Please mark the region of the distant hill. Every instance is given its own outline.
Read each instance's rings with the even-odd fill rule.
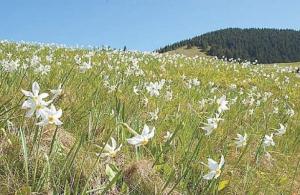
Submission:
[[[237,59],[254,61],[257,60],[261,63],[283,63],[300,61],[300,31],[285,29],[287,30],[277,29],[260,29],[252,28],[248,29],[231,28],[210,32],[205,34],[171,44],[157,50],[160,53],[175,51],[184,51],[184,53],[191,53],[195,54],[195,48],[199,50],[199,56],[204,54],[212,56],[216,56],[220,58],[224,57]],[[188,51],[192,48],[192,52]]]

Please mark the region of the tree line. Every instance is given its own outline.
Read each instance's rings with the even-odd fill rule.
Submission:
[[[300,31],[285,29],[281,29],[253,28],[247,29],[233,28],[229,28],[211,32],[198,36],[171,44],[157,50],[157,52],[162,53],[182,47],[189,48],[194,46],[199,48],[207,54],[212,56],[216,56],[220,58],[224,57],[252,61],[258,60],[259,63],[295,62],[300,60]]]

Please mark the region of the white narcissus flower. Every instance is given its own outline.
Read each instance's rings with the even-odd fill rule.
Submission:
[[[199,86],[200,85],[200,81],[196,78],[195,77],[192,81],[193,85],[195,86]]]
[[[38,122],[37,125],[41,126],[45,126],[49,124],[54,124],[58,126],[62,125],[63,124],[59,119],[62,115],[62,111],[61,109],[57,110],[56,109],[52,103],[49,110],[49,108],[45,108],[44,111],[41,116],[42,116],[42,121]]]
[[[171,101],[173,97],[173,95],[172,91],[167,91],[165,95],[166,102],[167,101]]]
[[[79,70],[82,74],[83,73],[92,68],[91,59],[89,59],[89,62],[84,62],[79,66]]]
[[[104,152],[100,154],[100,157],[106,157],[108,156],[114,158],[116,156],[117,152],[119,152],[122,146],[122,143],[118,148],[117,145],[116,141],[112,136],[111,139],[111,145],[108,144],[108,143],[104,146],[103,150]]]
[[[254,109],[249,109],[249,115],[253,115],[254,111]]]
[[[35,70],[34,71],[39,74],[42,75],[46,75],[50,72],[51,68],[51,66],[47,65],[40,65],[39,67],[35,68]]]
[[[238,98],[239,97],[234,97],[236,98],[231,99],[231,103],[229,104],[235,104],[237,102]]]
[[[143,103],[145,107],[148,105],[149,101],[147,97],[144,97],[143,99]]]
[[[215,113],[215,117],[211,118],[208,119],[208,122],[214,121],[217,122],[225,120],[221,118],[220,119],[220,114],[219,113]]]
[[[160,108],[156,108],[154,112],[149,112],[150,117],[150,121],[157,120],[158,119],[159,109]]]
[[[201,128],[206,131],[205,135],[209,135],[213,132],[212,131],[218,127],[218,125],[216,121],[209,121],[208,119],[208,123],[204,123],[204,126],[202,127]]]
[[[227,102],[226,97],[224,94],[222,97],[217,100],[217,102],[219,105],[218,112],[221,113],[224,111],[229,110],[228,105],[227,107],[228,103],[228,100]]]
[[[217,162],[210,158],[208,158],[208,165],[207,165],[210,170],[210,172],[202,177],[206,180],[208,180],[215,179],[219,177],[221,173],[221,168],[223,167],[225,160],[224,161],[224,157],[222,154],[221,159],[219,165]]]
[[[294,116],[295,112],[294,110],[290,108],[291,109],[288,109],[286,113],[291,117]]]
[[[154,135],[155,131],[155,127],[151,128],[151,131],[150,128],[145,124],[143,129],[142,134],[139,135],[139,134],[131,138],[127,139],[128,143],[136,146],[137,147],[142,145],[146,145],[149,141],[149,139],[151,139]]]
[[[44,111],[44,109],[51,103],[49,102],[45,102],[43,99],[48,97],[48,93],[45,93],[39,94],[40,88],[39,84],[36,82],[35,81],[32,85],[32,92],[24,90],[21,90],[24,95],[29,98],[22,104],[22,109],[29,109],[26,113],[26,117],[30,117],[33,116],[34,112],[36,112],[36,117],[40,117]]]
[[[171,140],[171,138],[173,135],[173,133],[172,133],[168,131],[167,130],[166,135],[163,136],[164,140],[164,142],[167,142],[170,138]]]
[[[278,131],[274,134],[280,136],[284,134],[285,134],[286,130],[287,127],[280,123],[279,126],[280,124],[280,128],[275,130]]]
[[[150,94],[150,96],[157,96],[155,97],[159,96],[160,92],[160,91],[162,88],[164,84],[164,82],[159,82],[161,83],[157,82],[150,82],[147,86],[146,84],[146,89]]]
[[[218,122],[224,119],[220,118],[218,112],[214,118],[209,118],[207,119],[207,123],[202,123],[205,125],[202,127],[201,128],[206,131],[205,135],[210,135],[214,129],[216,129],[218,126]]]
[[[205,107],[205,105],[207,102],[207,100],[205,99],[201,99],[203,100],[199,100],[198,102],[201,109]]]
[[[53,95],[53,98],[51,99],[55,99],[62,94],[62,84],[60,84],[57,89],[50,90],[50,91]]]
[[[273,134],[269,135],[271,136],[265,135],[263,142],[263,145],[266,147],[270,146],[274,146],[275,144],[275,142],[273,140]]]
[[[139,91],[140,91],[137,86],[133,86],[133,92],[137,95],[139,95]]]
[[[238,141],[235,142],[237,146],[237,147],[241,147],[246,145],[247,143],[247,134],[245,133],[243,137],[241,134],[237,134],[237,138],[234,138]]]
[[[274,107],[273,113],[276,114],[280,113],[279,112],[279,111],[278,107]]]

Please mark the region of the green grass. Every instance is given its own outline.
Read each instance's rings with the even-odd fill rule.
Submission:
[[[92,50],[63,48],[2,42],[0,46],[0,137],[0,194],[26,194],[35,193],[44,194],[48,193],[61,194],[160,194],[164,193],[181,194],[300,194],[300,125],[299,121],[300,99],[300,79],[294,73],[277,71],[284,70],[283,66],[271,69],[260,65],[248,67],[233,63],[203,57],[195,58],[181,56],[112,51],[108,50]],[[63,112],[61,120],[64,125],[57,127],[50,125],[41,128],[35,124],[39,119],[25,117],[25,111],[21,107],[25,99],[20,89],[31,91],[31,86],[34,81],[39,83],[42,93],[58,87],[61,82],[63,93],[53,102],[56,108],[61,108]],[[224,120],[219,122],[217,128],[207,137],[202,127],[217,111],[218,105],[215,100],[225,95],[230,104],[229,109],[220,115]],[[134,136],[128,127],[140,134],[145,124],[156,128],[155,135],[148,143],[137,150],[125,140]],[[203,179],[203,175],[210,171],[203,163],[207,164],[207,157],[219,161],[222,154],[225,158],[225,164],[219,177],[209,181]],[[110,137],[114,137],[119,145],[124,145],[114,158],[103,158],[96,155],[103,152],[100,146],[110,142]],[[279,128],[279,122],[287,126],[287,132],[281,136],[274,136],[275,146],[264,148],[261,142],[265,134],[269,135]],[[165,79],[165,83],[158,97],[150,96],[144,85]],[[83,62],[88,62],[87,53],[91,56],[92,68],[83,73],[79,72],[79,66],[73,58],[77,55],[81,57]],[[247,145],[237,149],[234,141],[237,133],[244,135],[245,131],[248,136]],[[14,71],[5,71],[4,60],[17,62],[21,66]],[[49,74],[42,75],[36,71],[40,64],[51,66]],[[150,120],[149,112],[153,112],[158,108],[158,120]],[[190,79],[199,79],[200,85],[188,85]],[[168,130],[174,134],[166,143],[164,136]],[[35,66],[32,59],[36,54],[40,59]],[[292,116],[287,114],[288,109],[293,109],[296,113]],[[165,97],[168,91],[172,93],[172,100]],[[208,101],[202,107],[199,102],[204,99]],[[137,96],[134,92],[134,86],[140,89]],[[271,155],[271,159],[266,158],[266,151]],[[52,61],[46,59],[51,53]],[[278,106],[278,113],[272,112]],[[26,63],[29,68],[21,68]],[[144,75],[138,75],[142,69]],[[135,74],[128,74],[129,69]]]
[[[209,56],[202,51],[196,47],[187,48],[186,46],[178,48],[177,49],[166,52],[166,53],[171,54],[181,54],[189,57],[193,57],[197,56],[202,57],[208,57],[208,58],[212,56]]]

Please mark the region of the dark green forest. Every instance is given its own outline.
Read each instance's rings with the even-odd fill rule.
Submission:
[[[248,29],[232,28],[225,29],[211,32],[205,34],[171,44],[157,50],[157,52],[162,53],[176,49],[180,47],[184,47],[189,48],[195,46],[205,52],[206,54],[220,58],[224,57],[252,61],[258,60],[259,63],[268,63],[291,62],[300,61],[300,31],[285,29],[264,29],[252,28]]]

